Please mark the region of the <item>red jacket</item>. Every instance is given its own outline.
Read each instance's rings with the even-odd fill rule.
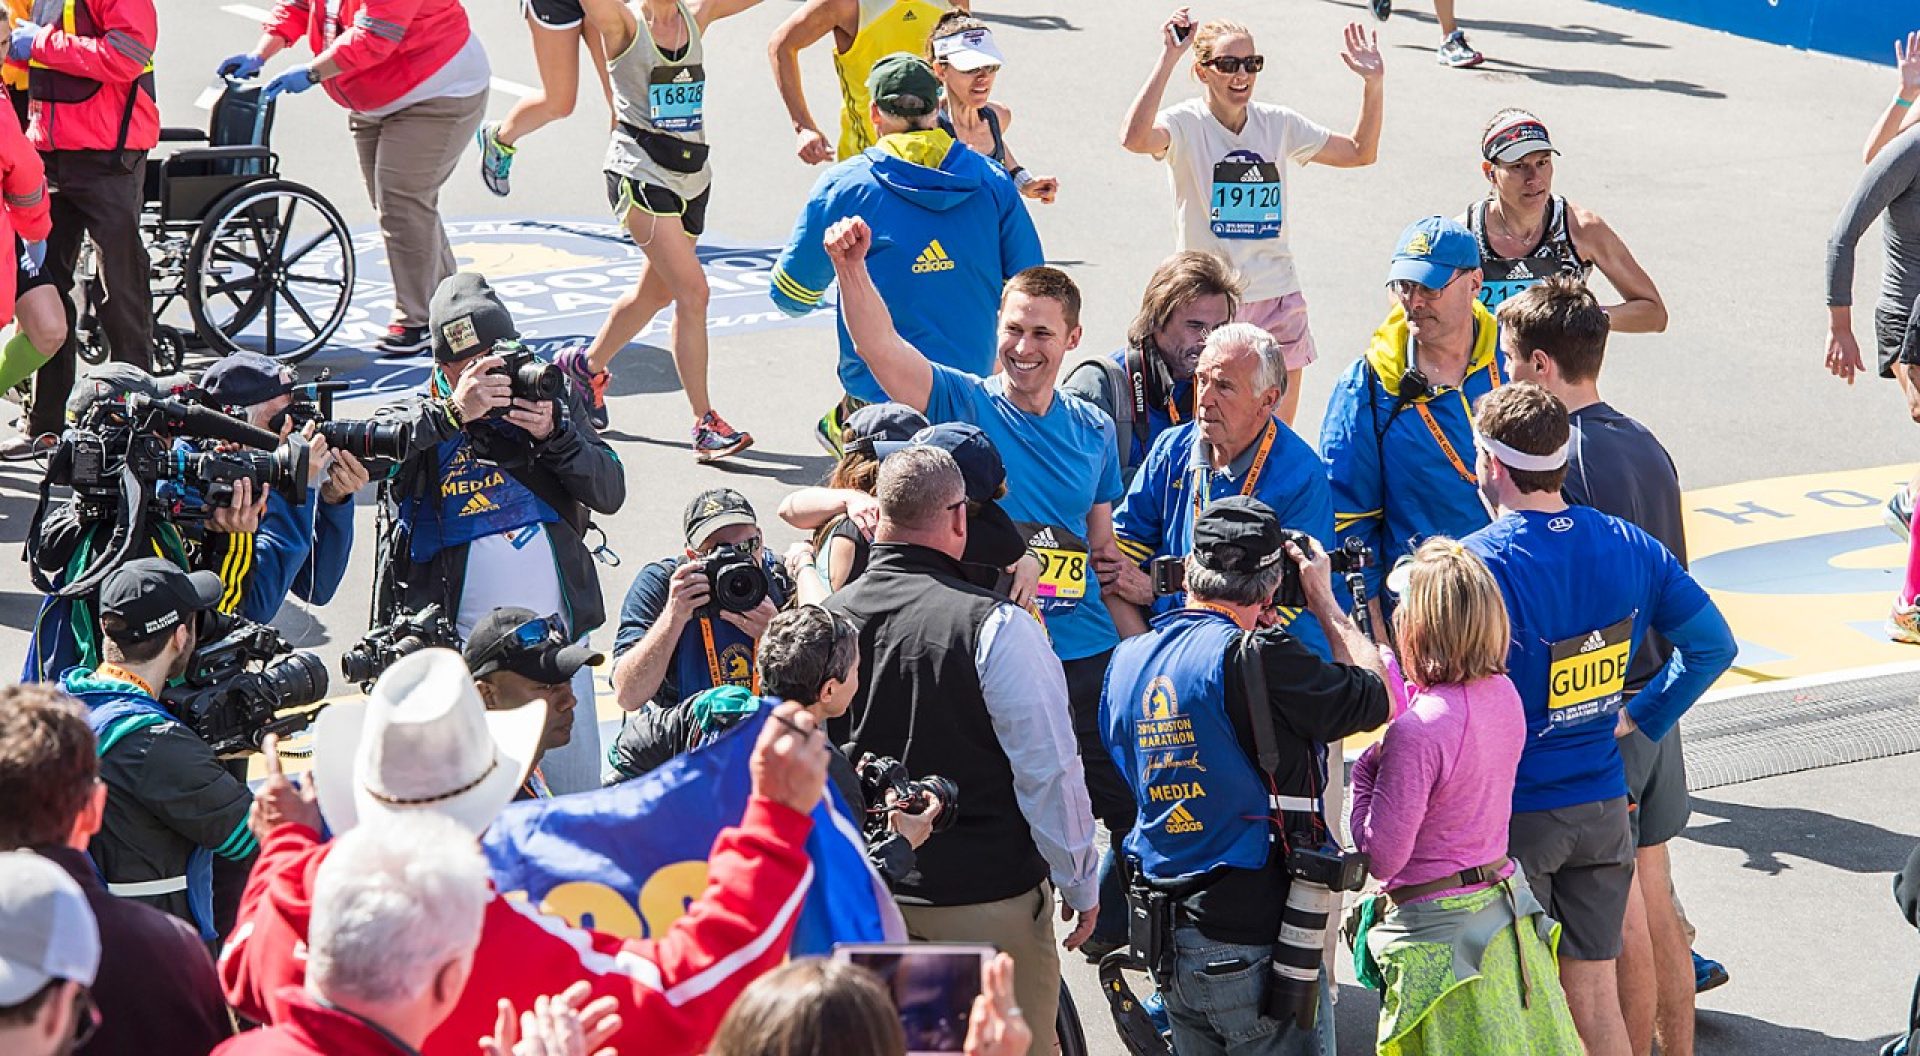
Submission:
[[[157,16],[152,0],[70,0],[71,23],[65,18],[47,23],[35,40],[30,55],[30,139],[37,150],[150,150],[158,143],[159,121],[152,74],[152,57],[157,41]],[[47,4],[39,3],[35,12],[45,11]]]
[[[29,242],[46,239],[51,227],[42,160],[16,122],[0,113],[0,206],[0,246],[12,247],[14,234]],[[15,268],[0,267],[0,327],[12,321],[17,293]],[[5,103],[5,94],[0,92],[0,103]]]
[[[596,994],[617,997],[624,1026],[610,1044],[621,1052],[654,1056],[690,1056],[703,1050],[727,1009],[748,983],[785,960],[794,924],[813,877],[804,845],[812,825],[810,817],[765,798],[753,798],[738,826],[721,831],[708,858],[708,887],[664,935],[652,940],[628,940],[575,928],[517,901],[494,897],[488,905],[472,975],[456,1007],[424,1045],[423,1056],[474,1056],[476,1039],[492,1033],[497,999],[506,997],[522,1010],[584,978]],[[245,1016],[279,1025],[295,1012],[287,997],[304,983],[305,944],[315,872],[328,849],[308,827],[288,824],[275,831],[263,844],[245,891],[236,927],[218,958],[226,999]]]
[[[279,0],[265,29],[291,46],[304,35],[315,54],[333,44],[333,59],[342,72],[322,82],[322,87],[340,104],[356,112],[377,109],[401,97],[441,69],[464,46],[472,32],[461,0],[340,0],[335,21],[328,23],[326,0]]]
[[[285,1010],[283,1019],[271,1027],[239,1034],[213,1049],[214,1056],[405,1056],[405,1051],[358,1017],[319,1005],[302,987],[288,987],[274,997]],[[492,1034],[490,1029],[477,1037]]]

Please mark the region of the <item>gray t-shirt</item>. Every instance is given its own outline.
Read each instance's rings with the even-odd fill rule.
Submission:
[[[1569,502],[1590,507],[1632,523],[1662,543],[1684,567],[1687,561],[1681,494],[1676,470],[1668,452],[1645,426],[1601,401],[1572,412],[1567,476],[1562,492]],[[1630,692],[1644,687],[1665,664],[1672,651],[1672,645],[1649,628],[1645,644],[1632,661],[1627,679]]]
[[[689,33],[689,43],[677,59],[661,53],[637,8],[635,37],[624,52],[608,60],[617,124],[704,145],[704,51],[698,23],[683,3],[678,8]],[[671,171],[652,159],[630,132],[617,126],[611,137],[605,163],[608,171],[668,190],[689,201],[707,190],[711,182],[711,163],[692,174]]]
[[[1854,259],[1857,243],[1868,227],[1884,213],[1885,271],[1882,282],[1881,307],[1906,316],[1920,297],[1920,127],[1901,133],[1878,154],[1864,173],[1838,219],[1829,240],[1826,267],[1828,306],[1851,306]]]

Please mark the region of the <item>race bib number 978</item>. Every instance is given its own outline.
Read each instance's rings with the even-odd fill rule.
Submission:
[[[1550,730],[1582,724],[1617,712],[1624,702],[1627,670],[1631,651],[1633,619],[1631,615],[1614,624],[1579,637],[1552,643],[1549,676],[1548,718]]]

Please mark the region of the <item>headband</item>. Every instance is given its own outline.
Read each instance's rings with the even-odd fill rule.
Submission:
[[[1540,472],[1550,472],[1564,468],[1568,460],[1568,446],[1564,443],[1548,454],[1531,454],[1522,452],[1487,435],[1476,428],[1474,434],[1476,445],[1484,451],[1512,469]]]

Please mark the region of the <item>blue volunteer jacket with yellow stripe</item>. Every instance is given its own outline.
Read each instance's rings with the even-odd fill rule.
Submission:
[[[991,372],[996,352],[997,310],[1003,283],[1022,270],[1045,262],[1038,235],[1016,188],[1003,169],[939,129],[886,135],[874,146],[830,168],[818,179],[773,272],[771,298],[784,313],[798,317],[821,307],[834,273],[822,241],[828,228],[838,220],[858,215],[867,221],[875,237],[866,263],[902,337],[931,360],[983,378]],[[874,403],[889,399],[857,355],[843,321],[838,326],[840,349],[838,372],[845,393]]]
[[[1320,449],[1331,479],[1336,534],[1342,544],[1350,537],[1361,537],[1378,558],[1365,569],[1369,595],[1378,598],[1385,572],[1426,538],[1439,535],[1462,538],[1489,524],[1490,515],[1476,488],[1471,402],[1507,381],[1500,360],[1496,320],[1476,301],[1472,307],[1476,333],[1465,379],[1461,388],[1441,388],[1405,402],[1396,394],[1409,365],[1411,339],[1403,309],[1396,305],[1373,335],[1365,354],[1353,363],[1334,387],[1323,422]]]

